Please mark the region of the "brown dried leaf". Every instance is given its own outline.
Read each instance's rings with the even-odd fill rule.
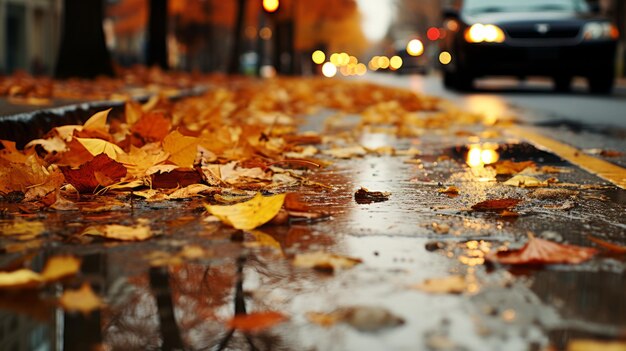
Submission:
[[[508,160],[503,160],[498,162],[490,166],[495,168],[497,175],[513,175],[518,173],[529,167],[535,167],[535,162],[531,161],[516,162]]]
[[[590,259],[597,254],[598,250],[588,247],[584,247],[573,245],[561,244],[538,238],[529,233],[528,241],[521,249],[515,250],[508,250],[495,252],[491,252],[486,255],[487,260],[504,264],[521,265],[566,264],[576,264],[584,262]]]
[[[368,204],[374,202],[380,202],[387,201],[391,194],[390,192],[370,191],[366,188],[362,187],[356,191],[354,196],[357,203],[362,204]]]
[[[511,209],[521,202],[523,200],[511,198],[506,198],[504,199],[499,199],[487,200],[476,204],[472,206],[472,209],[476,211],[491,211],[498,212]]]
[[[92,160],[80,166],[80,169],[72,169],[68,167],[62,167],[61,169],[67,181],[75,187],[77,191],[82,193],[94,191],[98,186],[106,186],[118,181],[126,175],[127,171],[125,167],[108,156],[103,153],[98,155]]]

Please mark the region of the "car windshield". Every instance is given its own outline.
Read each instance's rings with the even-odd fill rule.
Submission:
[[[473,15],[483,13],[506,12],[541,12],[548,11],[571,12],[584,12],[588,11],[588,4],[583,0],[497,0],[466,0],[464,3],[464,10]]]

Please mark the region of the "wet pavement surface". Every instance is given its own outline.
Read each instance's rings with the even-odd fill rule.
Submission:
[[[310,209],[330,215],[316,220],[294,220],[281,224],[269,224],[253,230],[236,230],[207,219],[202,199],[149,202],[126,195],[106,195],[106,209],[92,196],[82,195],[78,202],[81,212],[41,212],[16,216],[11,213],[19,204],[1,202],[0,222],[6,229],[18,222],[41,223],[44,228],[34,249],[27,248],[33,242],[1,236],[0,266],[6,268],[28,262],[38,272],[49,257],[68,254],[82,258],[81,272],[72,280],[48,285],[42,291],[3,291],[0,300],[0,350],[155,350],[160,349],[221,350],[546,350],[549,345],[559,351],[576,339],[623,340],[626,336],[626,255],[602,253],[587,262],[576,265],[527,266],[520,268],[486,262],[486,254],[502,246],[521,247],[530,232],[548,240],[593,247],[589,235],[621,245],[626,244],[626,192],[532,145],[504,135],[505,126],[485,126],[479,123],[425,129],[410,137],[398,138],[384,126],[370,125],[346,137],[369,149],[391,146],[397,150],[418,149],[419,153],[367,155],[338,160],[327,156],[319,157],[332,163],[320,170],[309,171],[309,178],[320,185],[292,189]],[[564,195],[537,196],[536,189],[507,186],[502,183],[511,177],[496,175],[492,168],[468,159],[473,145],[492,150],[500,160],[533,161],[539,166],[557,167],[561,173],[535,175],[542,179],[557,177]],[[149,241],[124,243],[76,235],[91,225],[113,223],[131,225],[146,217],[157,235]],[[107,306],[87,314],[65,312],[55,301],[65,289],[78,287],[88,281]],[[325,131],[325,135],[345,135],[363,122],[359,115],[340,115],[328,110],[304,118],[301,131]],[[298,253],[322,251],[363,260],[353,268],[322,270],[302,268],[291,264]],[[255,333],[232,330],[226,323],[234,314],[276,310],[289,319],[275,326]],[[463,276],[467,284],[457,293],[432,294],[415,288],[416,284],[453,275]],[[472,206],[488,199],[521,199],[512,216],[471,210]],[[352,307],[353,314],[342,323],[325,326],[312,322],[311,313],[327,313]],[[391,193],[386,201],[357,204],[353,194],[360,188]],[[449,185],[458,188],[458,195],[440,192]]]

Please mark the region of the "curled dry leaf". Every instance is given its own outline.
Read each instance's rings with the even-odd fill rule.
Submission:
[[[460,191],[457,186],[447,186],[449,187],[439,189],[438,192],[441,193],[449,195],[457,195],[461,192]]]
[[[534,168],[536,164],[532,161],[515,162],[508,160],[502,160],[489,167],[495,168],[497,175],[513,175],[521,172],[527,168]]]
[[[272,311],[268,311],[266,312],[257,312],[246,314],[240,314],[236,315],[226,323],[229,328],[239,330],[245,332],[258,332],[272,327],[288,320],[288,317],[278,312]]]
[[[60,298],[59,303],[65,310],[73,312],[79,312],[86,314],[98,309],[104,305],[102,301],[93,291],[88,283],[84,283],[78,290],[66,290]]]
[[[105,238],[126,241],[142,241],[151,238],[153,234],[147,220],[142,218],[137,221],[137,225],[133,226],[129,226],[113,224],[100,226],[94,226],[86,228],[81,234],[84,235],[100,236]]]
[[[450,293],[455,294],[461,294],[467,290],[468,285],[464,276],[458,275],[452,275],[447,277],[441,278],[433,278],[424,280],[422,283],[410,286],[410,288],[420,290],[428,293],[437,294],[446,294]]]
[[[362,187],[356,191],[354,196],[357,203],[362,204],[368,204],[374,202],[381,202],[389,200],[390,192],[370,191],[366,187]]]
[[[501,212],[499,211],[509,210],[518,204],[523,200],[512,198],[507,198],[503,199],[496,199],[483,201],[476,204],[472,206],[472,209],[476,211],[482,211],[486,212],[488,211]]]
[[[285,194],[280,194],[269,196],[263,196],[258,192],[253,198],[247,201],[231,205],[224,206],[216,205],[205,205],[208,212],[218,218],[226,224],[238,229],[248,230],[256,228],[270,221],[278,213],[282,206],[285,198]]]
[[[516,175],[502,184],[510,186],[526,188],[537,187],[541,187],[548,186],[548,181],[542,181],[534,177],[529,176],[519,174],[521,175]]]
[[[96,156],[101,154],[105,154],[114,160],[117,160],[119,156],[126,154],[120,147],[110,142],[101,139],[91,138],[75,138],[91,155]]]
[[[353,267],[358,264],[362,263],[362,259],[344,256],[328,253],[321,251],[316,252],[296,254],[292,264],[295,266],[305,268],[311,268],[326,272],[332,272]]]
[[[61,169],[66,179],[66,181],[73,185],[76,190],[82,193],[94,191],[98,186],[107,186],[115,183],[125,176],[127,172],[126,168],[120,163],[111,158],[105,154],[101,153],[88,162],[80,166],[79,169],[72,169],[68,167],[62,167]]]
[[[576,264],[584,262],[590,259],[597,254],[597,250],[593,248],[566,244],[561,244],[535,237],[532,233],[529,233],[527,243],[521,248],[517,250],[507,250],[488,253],[485,258],[490,261],[504,264],[519,265],[567,264]]]

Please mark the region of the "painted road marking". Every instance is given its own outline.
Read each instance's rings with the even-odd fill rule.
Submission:
[[[506,129],[507,133],[517,138],[525,139],[538,148],[546,150],[591,173],[610,182],[623,189],[626,189],[626,169],[593,156],[588,155],[576,148],[553,139],[538,133],[527,127],[513,126]]]

